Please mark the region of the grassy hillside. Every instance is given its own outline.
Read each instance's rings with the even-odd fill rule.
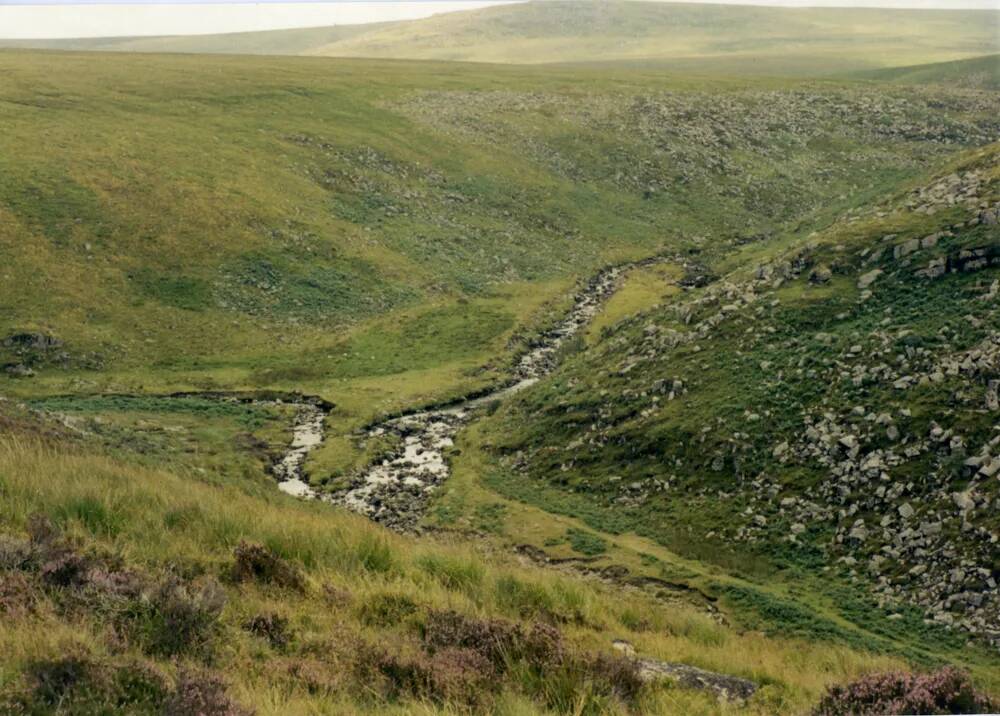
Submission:
[[[926,11],[910,10],[782,8],[593,0],[559,0],[508,5],[471,11],[443,13],[426,19],[370,25],[182,38],[132,38],[15,43],[22,47],[158,52],[234,52],[252,54],[300,54],[345,57],[409,58],[509,63],[577,63],[639,61],[687,71],[817,76],[857,70],[952,60],[996,52],[1000,13],[984,11]]]
[[[862,76],[880,80],[904,83],[927,84],[948,84],[963,87],[1000,90],[1000,55],[990,55],[982,57],[950,62],[877,70],[866,73]]]
[[[626,639],[645,657],[693,665],[757,682],[747,713],[801,713],[827,686],[872,670],[966,666],[981,687],[997,692],[997,654],[985,646],[994,603],[985,596],[996,484],[966,474],[990,440],[993,328],[998,94],[946,85],[681,77],[647,68],[517,67],[316,58],[200,57],[0,51],[0,488],[8,508],[0,515],[1,711],[189,713],[202,702],[251,704],[260,713],[716,713],[736,710],[695,689],[637,683],[634,661],[611,658],[611,640]],[[656,255],[665,261],[633,272],[596,321],[565,347],[563,368],[463,431],[447,454],[455,470],[427,517],[428,537],[396,536],[328,504],[299,502],[278,493],[268,469],[291,441],[292,392],[330,402],[326,441],[305,463],[313,486],[331,491],[383,449],[358,431],[377,417],[471,392],[506,379],[513,359],[564,313],[575,285],[602,265]],[[877,447],[891,484],[868,500],[828,487],[827,472],[885,482],[854,463]],[[221,401],[213,391],[267,391],[267,402]],[[934,554],[926,573],[911,572],[918,549]],[[900,520],[911,529],[903,546],[893,544]],[[807,440],[809,426],[838,440]],[[930,604],[910,597],[912,586],[923,586]]]
[[[996,133],[993,95],[937,88],[887,89],[801,82],[688,81],[626,70],[547,70],[323,60],[80,55],[9,53],[0,55],[4,73],[0,241],[6,277],[0,288],[0,337],[37,334],[53,340],[39,347],[1,346],[9,390],[26,394],[273,388],[319,393],[336,404],[344,434],[378,414],[483,386],[498,378],[520,337],[547,320],[554,300],[601,263],[668,250],[706,254],[827,223],[834,214],[930,166],[959,146],[981,144]],[[327,467],[340,470],[354,458],[341,442],[323,451]],[[873,107],[890,119],[875,123]]]
[[[659,75],[612,71],[562,71],[295,59],[71,56],[10,52],[0,56],[6,78],[0,109],[4,123],[0,203],[4,266],[2,335],[38,331],[60,342],[60,348],[28,360],[47,390],[244,387],[291,387],[340,392],[345,381],[452,365],[452,380],[496,351],[570,280],[609,260],[691,245],[705,252],[827,219],[831,212],[913,173],[959,146],[986,141],[995,126],[990,95],[934,89],[871,90],[832,85],[763,83],[747,91],[720,80],[691,84]],[[428,347],[400,362],[395,351],[425,342],[442,347],[448,334],[462,341],[464,354]],[[890,113],[890,125],[874,124],[860,108],[876,106]],[[404,330],[412,322],[425,327],[417,335]],[[87,73],[66,71],[84,61]]]
[[[816,74],[822,62],[831,73],[841,69],[892,65],[989,53],[996,49],[997,14],[984,12],[934,12],[826,9],[795,9],[640,2],[533,2],[468,12],[453,13],[389,27],[319,48],[312,53],[342,56],[381,56],[500,62],[587,62],[608,60],[694,58],[766,61],[768,57],[784,57],[788,68],[805,59],[805,74]]]
[[[346,513],[280,496],[262,476],[251,482],[230,473],[177,472],[105,456],[102,447],[0,402],[0,482],[7,507],[0,518],[0,643],[0,702],[5,713],[237,714],[252,706],[257,714],[443,714],[489,712],[496,714],[730,712],[710,695],[681,688],[638,686],[610,647],[612,638],[631,638],[644,656],[696,663],[767,684],[744,712],[762,714],[808,707],[828,684],[901,664],[897,659],[734,631],[692,605],[616,590],[579,578],[526,566],[494,549],[489,541],[401,538]]]
[[[90,38],[51,40],[0,41],[0,47],[82,51],[157,52],[211,54],[219,53],[228,54],[298,55],[323,46],[350,38],[358,34],[377,31],[388,23],[372,23],[363,25],[350,25],[284,30],[231,33],[212,35]]]

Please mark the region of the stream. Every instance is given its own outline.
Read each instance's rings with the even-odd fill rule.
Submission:
[[[395,435],[400,443],[391,453],[354,475],[346,489],[330,494],[317,492],[305,480],[303,467],[308,454],[323,442],[326,414],[316,405],[300,404],[293,430],[293,440],[288,450],[274,466],[273,471],[283,492],[305,499],[317,499],[343,506],[387,527],[402,532],[414,532],[436,489],[449,477],[450,471],[445,451],[453,445],[456,434],[472,420],[478,408],[501,401],[537,382],[556,368],[558,350],[593,319],[617,289],[624,274],[632,268],[651,264],[663,259],[652,258],[604,269],[591,278],[576,295],[571,309],[557,325],[545,333],[518,361],[510,382],[482,395],[439,408],[424,410],[386,419],[369,427],[364,435],[366,439]]]

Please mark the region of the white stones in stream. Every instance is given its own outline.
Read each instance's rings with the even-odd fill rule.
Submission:
[[[274,464],[272,471],[279,483],[278,487],[282,492],[299,497],[313,497],[313,491],[304,480],[303,466],[309,453],[323,443],[325,415],[321,409],[313,405],[304,403],[299,405],[293,429],[293,438],[289,448],[278,462]]]
[[[554,369],[559,348],[597,315],[605,301],[614,291],[622,274],[629,267],[614,267],[597,274],[577,296],[571,310],[557,326],[543,335],[538,343],[520,358],[514,371],[514,382],[482,396],[441,409],[419,412],[384,421],[367,430],[367,438],[375,438],[391,433],[399,437],[399,446],[392,454],[356,475],[347,489],[322,498],[364,515],[388,527],[401,531],[415,530],[434,492],[449,476],[450,470],[446,454],[459,430],[472,419],[477,408],[503,399],[535,383]]]
[[[450,471],[444,452],[453,445],[454,436],[470,417],[467,411],[453,409],[420,413],[396,418],[368,431],[369,437],[378,437],[388,432],[396,433],[401,439],[400,446],[393,454],[368,468],[355,478],[347,490],[332,495],[328,499],[366,516],[375,521],[398,530],[413,530],[434,489],[448,478]]]
[[[356,474],[346,489],[332,494],[319,494],[304,481],[303,465],[308,453],[322,442],[325,414],[305,403],[297,416],[291,448],[274,467],[281,491],[306,499],[319,499],[343,506],[397,531],[414,531],[434,492],[449,476],[450,470],[446,454],[459,430],[473,418],[477,408],[503,399],[535,383],[554,369],[559,348],[593,319],[617,288],[621,276],[632,267],[651,264],[659,259],[609,268],[595,275],[577,295],[569,312],[558,325],[544,334],[519,360],[513,372],[512,382],[477,398],[469,399],[444,408],[418,412],[386,420],[369,428],[365,436],[370,439],[395,434],[399,444],[390,454]]]

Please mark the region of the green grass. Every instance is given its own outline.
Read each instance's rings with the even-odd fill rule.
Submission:
[[[683,273],[678,267],[666,265],[657,265],[652,267],[637,270],[629,273],[624,283],[607,302],[599,314],[588,327],[586,333],[587,342],[593,344],[597,342],[603,330],[637,313],[654,307],[678,290],[676,283]]]
[[[604,539],[593,533],[572,528],[567,531],[566,536],[570,546],[574,551],[587,556],[596,556],[606,552],[607,544]]]
[[[809,133],[837,138],[828,144],[801,145],[794,131],[776,140],[775,153],[752,151],[755,127],[747,121],[730,148],[688,137],[704,117],[734,112],[733,120],[771,111],[770,91],[798,103],[802,93],[816,93],[831,105],[898,96],[914,108],[907,121],[936,122],[928,107],[949,100],[945,90],[880,90],[790,82],[764,82],[736,91],[725,78],[700,83],[632,70],[546,70],[301,59],[132,57],[5,52],[0,59],[7,81],[0,100],[7,160],[2,173],[3,324],[0,331],[40,330],[63,338],[71,361],[104,366],[120,383],[233,387],[291,380],[314,391],[331,390],[330,378],[372,375],[440,363],[442,354],[486,345],[525,316],[506,317],[504,301],[493,301],[510,282],[552,283],[588,273],[603,262],[696,244],[717,253],[745,232],[764,235],[827,219],[827,197],[851,191],[873,152],[882,168],[876,183],[890,185],[931,161],[945,147],[874,135],[863,128],[810,121]],[[377,323],[384,347],[352,329],[388,314],[416,317],[427,310],[427,322],[400,336]],[[946,121],[964,127],[988,124],[987,115],[966,99],[957,98]],[[49,389],[63,393],[76,380],[101,382],[101,375],[51,375]],[[579,78],[586,78],[591,114],[579,114]],[[675,134],[662,134],[660,113],[689,112],[687,120],[667,119]],[[648,127],[631,134],[614,130],[619,123]],[[64,72],[73,62],[86,62],[88,72]],[[618,301],[652,301],[626,291]],[[513,112],[511,102],[527,102],[526,111]]]
[[[809,115],[805,144],[799,128],[778,130],[773,151],[755,151],[756,128],[776,107],[804,113],[803,96],[827,105],[904,102],[907,122],[956,127],[964,143],[990,128],[990,114],[965,95],[953,97],[946,89],[890,89],[782,80],[737,84],[723,77],[698,82],[664,73],[629,69],[542,69],[340,60],[81,55],[4,52],[0,61],[8,80],[0,94],[7,161],[0,182],[1,336],[26,329],[54,335],[66,343],[57,354],[30,356],[37,378],[4,382],[4,390],[19,395],[281,388],[320,394],[338,405],[336,433],[314,460],[318,482],[341,474],[363,459],[347,436],[379,414],[470,392],[500,378],[518,339],[548,320],[575,280],[605,263],[666,250],[726,258],[750,236],[787,237],[826,225],[836,212],[919,171],[951,151],[945,144],[873,134],[862,126]],[[610,324],[660,300],[658,269],[635,276],[607,307],[589,338]],[[737,132],[729,147],[696,133],[709,117],[725,118]],[[950,108],[941,119],[931,109],[943,102]],[[65,70],[82,61],[87,72]],[[4,351],[4,362],[23,359]]]

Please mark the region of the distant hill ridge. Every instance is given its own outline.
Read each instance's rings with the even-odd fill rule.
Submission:
[[[443,60],[531,64],[621,61],[653,61],[709,71],[761,71],[788,74],[817,75],[963,59],[996,52],[1000,13],[980,10],[906,10],[835,8],[785,8],[627,1],[547,0],[441,14],[418,20],[361,25],[200,36],[3,42],[5,46],[74,50],[304,55]]]
[[[947,83],[965,87],[981,89],[1000,89],[1000,53],[971,59],[940,63],[884,69],[862,73],[862,77],[914,84],[936,84]]]

